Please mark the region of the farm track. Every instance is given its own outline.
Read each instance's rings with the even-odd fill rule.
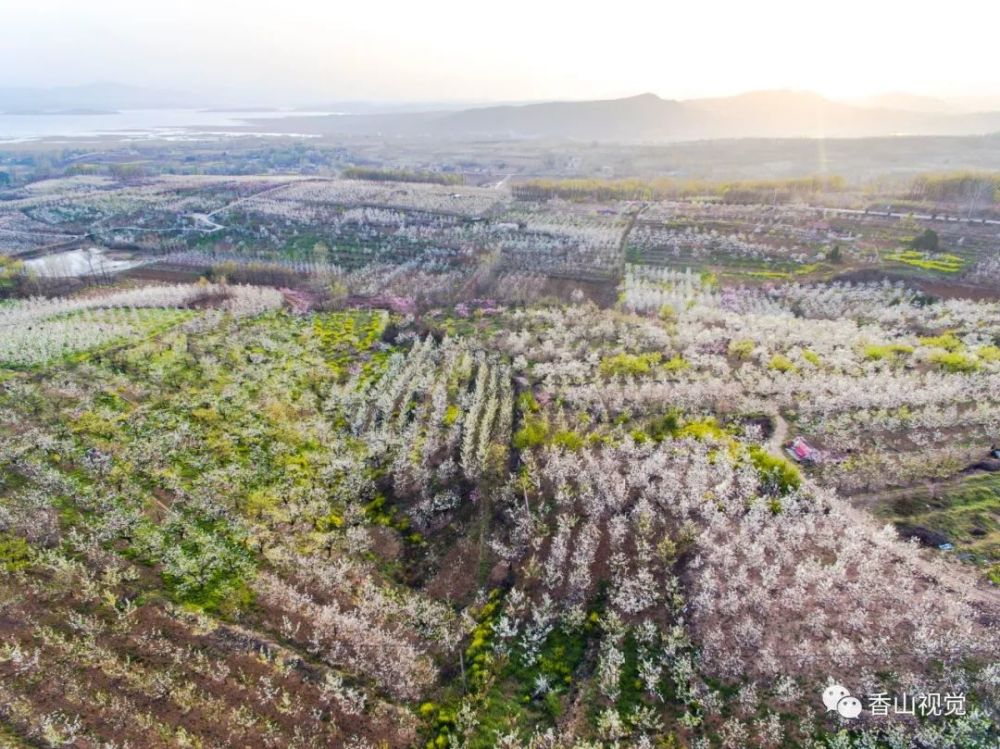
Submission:
[[[963,471],[947,478],[923,481],[918,484],[902,487],[897,487],[871,492],[861,492],[845,495],[855,507],[870,509],[884,503],[906,498],[920,492],[926,492],[927,498],[934,498],[951,490],[960,489],[970,477],[990,475],[988,471],[967,468]]]
[[[774,424],[774,431],[768,442],[768,450],[775,456],[781,458],[785,457],[783,446],[787,440],[789,429],[788,423],[782,415],[776,410],[769,414]]]
[[[310,182],[321,182],[330,180],[308,179],[296,179],[271,187],[266,188],[257,193],[239,198],[229,203],[206,214],[193,214],[196,215],[204,215],[206,218],[211,219],[220,213],[227,211],[240,204],[284,189],[294,184],[300,184]]]
[[[855,494],[847,495],[853,506],[871,510],[882,504],[910,497],[916,493],[925,493],[930,498],[937,496],[941,491],[959,487],[963,480],[957,476],[951,478],[932,481],[925,481],[906,487],[898,487],[871,492],[863,492]]]
[[[948,224],[993,225],[1000,226],[1000,219],[976,219],[969,217],[949,216],[941,214],[935,215],[897,212],[889,211],[884,212],[880,211],[857,209],[833,208],[818,206],[811,206],[815,209],[828,213],[858,216],[864,216],[899,219],[912,218],[918,220],[942,222]]]
[[[619,278],[624,276],[625,266],[627,262],[627,244],[629,236],[634,228],[641,214],[645,211],[648,206],[643,204],[630,214],[629,220],[624,229],[619,242],[618,250],[620,259],[618,271]]]

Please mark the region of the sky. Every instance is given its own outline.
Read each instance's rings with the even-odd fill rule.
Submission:
[[[894,91],[937,96],[1000,96],[1000,69],[996,56],[996,30],[1000,21],[1000,3],[989,0],[953,0],[929,13],[911,0],[781,0],[727,1],[615,0],[611,2],[524,0],[479,1],[475,0],[226,0],[0,0],[0,86],[56,86],[105,81],[211,94],[252,103],[300,105],[310,101],[506,101],[607,98],[650,92],[672,99],[727,95],[761,89],[810,90],[841,99]]]

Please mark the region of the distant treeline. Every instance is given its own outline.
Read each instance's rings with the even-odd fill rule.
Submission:
[[[124,182],[136,181],[162,174],[210,174],[217,175],[306,174],[333,175],[350,154],[342,148],[320,148],[308,143],[282,143],[246,146],[234,144],[215,145],[207,143],[188,143],[180,148],[175,145],[137,145],[126,163],[122,162],[117,148],[97,149],[82,147],[32,152],[0,150],[0,189],[19,187],[38,180],[77,175],[107,175]]]
[[[355,167],[347,167],[342,174],[347,179],[438,184],[443,185],[459,185],[464,184],[464,176],[459,174],[412,170],[366,167]]]
[[[987,205],[1000,202],[1000,174],[979,172],[954,172],[952,173],[920,175],[913,180],[910,186],[909,198],[942,202],[971,203],[975,205]]]
[[[663,178],[650,180],[632,179],[603,180],[597,179],[532,180],[514,185],[513,192],[516,197],[529,200],[559,198],[574,201],[641,200],[660,200],[673,198],[702,196],[719,198],[727,202],[744,203],[775,202],[782,203],[818,193],[842,191],[846,186],[841,176],[725,182]]]

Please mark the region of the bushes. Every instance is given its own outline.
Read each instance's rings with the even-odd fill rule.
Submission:
[[[539,446],[545,443],[549,435],[549,426],[547,422],[544,418],[529,415],[525,417],[524,425],[515,433],[512,443],[516,449],[522,450]]]
[[[924,337],[919,340],[924,345],[936,348],[940,348],[950,352],[954,352],[959,350],[964,347],[962,343],[952,332],[947,332],[939,336]]]
[[[991,583],[995,585],[1000,586],[1000,563],[991,566],[987,572],[987,576]]]
[[[681,425],[680,413],[678,409],[673,409],[664,414],[654,418],[648,427],[647,432],[649,436],[656,441],[661,441],[665,438],[675,436],[679,432]]]
[[[540,409],[539,403],[530,390],[526,390],[518,396],[518,404],[522,412],[527,413],[537,413]]]
[[[741,361],[749,358],[754,350],[755,344],[751,339],[731,340],[728,346],[728,352],[729,356]]]
[[[910,246],[914,249],[933,253],[938,251],[939,247],[939,238],[937,233],[931,229],[925,229],[922,233],[910,241]]]
[[[964,343],[952,333],[948,332],[938,336],[920,338],[922,344],[935,348],[929,357],[930,361],[946,371],[953,373],[965,373],[977,371],[981,364],[976,357],[963,353]],[[990,355],[989,347],[983,347],[980,351]]]
[[[654,352],[635,355],[625,353],[603,358],[600,364],[600,373],[606,376],[623,375],[630,375],[635,376],[649,374],[655,366],[661,362],[662,354]]]
[[[527,200],[543,200],[558,198],[574,201],[655,200],[687,196],[717,196],[728,202],[738,203],[771,202],[788,202],[795,198],[812,195],[818,192],[841,191],[844,187],[844,180],[839,177],[816,176],[798,178],[728,182],[697,180],[678,180],[667,178],[647,179],[600,179],[586,178],[564,179],[535,179],[516,184],[512,189],[516,198]]]
[[[343,171],[342,176],[347,179],[375,181],[426,183],[444,185],[464,185],[464,178],[461,174],[426,171],[365,167],[349,167]]]
[[[9,573],[24,569],[29,563],[31,550],[27,542],[21,537],[5,533],[0,533],[0,568]]]
[[[719,440],[724,440],[730,436],[722,427],[720,427],[714,418],[710,417],[702,420],[696,420],[686,423],[678,432],[678,436],[683,437],[690,437],[700,440],[710,439]]]
[[[793,362],[785,356],[781,354],[776,354],[772,356],[768,366],[770,369],[785,373],[795,371],[796,368]]]
[[[952,373],[965,373],[974,372],[978,370],[980,366],[979,362],[974,358],[959,352],[940,351],[931,355],[930,360],[946,371]]]
[[[529,415],[525,417],[524,425],[513,436],[512,443],[515,449],[523,450],[550,444],[575,451],[584,448],[585,440],[575,431],[567,429],[561,429],[553,433],[547,420],[542,416]]]
[[[749,451],[750,460],[758,472],[765,489],[779,495],[785,495],[801,487],[802,479],[799,470],[786,459],[772,455],[759,446],[754,446]]]
[[[905,355],[913,354],[914,349],[912,346],[904,344],[888,344],[880,345],[872,344],[864,346],[863,351],[864,358],[871,361],[892,360],[896,360]]]
[[[584,446],[584,440],[575,431],[569,430],[561,430],[556,432],[552,439],[552,444],[574,451],[581,450]]]
[[[675,355],[663,365],[664,370],[671,372],[679,372],[690,368],[690,363],[681,356],[679,355]]]
[[[599,368],[601,374],[608,377],[617,375],[640,376],[650,374],[657,367],[662,365],[663,371],[676,372],[688,369],[691,364],[680,355],[675,355],[666,362],[662,362],[662,355],[657,352],[638,354],[630,354],[624,353],[606,357],[602,359]]]
[[[1000,347],[992,345],[987,345],[979,348],[976,353],[980,360],[986,362],[993,362],[1000,361]]]
[[[920,175],[914,179],[910,189],[910,197],[914,199],[925,199],[938,202],[959,202],[966,203],[973,197],[978,196],[983,204],[1000,202],[1000,175],[983,172],[959,171],[952,173]]]

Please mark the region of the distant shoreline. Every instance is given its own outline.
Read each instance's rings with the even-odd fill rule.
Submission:
[[[9,116],[100,116],[117,115],[121,114],[121,110],[105,109],[71,108],[67,109],[50,110],[42,109],[28,109],[0,111],[0,115]]]
[[[212,108],[198,109],[197,111],[201,113],[226,114],[242,114],[265,113],[279,113],[284,110],[272,107],[237,107],[235,108]]]

